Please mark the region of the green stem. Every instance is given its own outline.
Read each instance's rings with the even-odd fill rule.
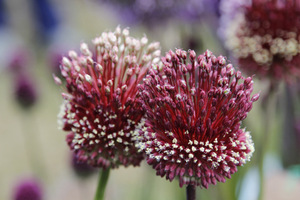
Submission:
[[[299,100],[292,89],[293,85],[286,84],[285,87],[285,92],[283,100],[283,106],[282,110],[284,110],[283,130],[278,138],[282,139],[281,140],[281,150],[280,154],[283,166],[285,168],[295,164],[300,163],[300,155],[299,146],[300,144],[297,135],[295,127],[296,120],[297,106],[296,102],[300,102]]]
[[[99,175],[98,184],[95,197],[94,200],[102,200],[104,199],[104,195],[107,183],[109,176],[110,168],[109,168],[105,170],[102,170]]]
[[[187,185],[186,190],[186,199],[189,200],[195,200],[196,198],[196,192],[195,185],[189,185],[191,184]]]
[[[35,132],[35,124],[33,123],[34,119],[30,110],[27,112],[23,112],[22,115],[22,123],[24,134],[23,134],[25,146],[28,156],[31,167],[35,175],[43,179],[47,178],[46,173],[46,163],[44,159],[43,150],[37,134]]]
[[[264,132],[261,134],[263,135],[260,142],[260,154],[258,157],[258,166],[259,172],[260,188],[259,193],[258,200],[262,200],[263,199],[264,189],[265,180],[264,179],[264,159],[268,151],[268,149],[270,142],[271,130],[270,132],[271,126],[271,120],[273,119],[275,107],[275,97],[274,92],[270,92],[266,98],[264,114],[265,114],[264,119]]]

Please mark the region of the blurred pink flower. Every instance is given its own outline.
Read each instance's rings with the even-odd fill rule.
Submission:
[[[31,78],[27,75],[24,74],[26,73],[21,73],[23,74],[19,74],[16,76],[15,85],[15,90],[14,92],[15,98],[18,103],[22,108],[27,109],[32,107],[37,101],[38,97],[37,93],[36,86],[33,82]]]
[[[42,200],[43,198],[43,194],[41,186],[39,182],[34,179],[27,179],[20,181],[14,190],[13,200]]]

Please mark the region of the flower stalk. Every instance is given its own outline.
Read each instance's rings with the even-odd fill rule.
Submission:
[[[99,173],[98,185],[97,188],[94,200],[103,200],[104,198],[105,191],[109,176],[110,170],[110,168],[103,170],[100,172]]]
[[[42,146],[41,146],[36,133],[33,129],[34,126],[32,113],[27,112],[22,114],[22,122],[23,136],[27,155],[28,155],[29,160],[31,169],[35,174],[38,177],[43,177],[44,179],[47,178],[46,167],[45,159],[44,159]]]
[[[186,199],[189,200],[195,200],[196,198],[196,190],[195,185],[193,185],[189,184],[188,186],[187,184],[186,191]]]
[[[268,151],[268,150],[272,135],[271,131],[272,123],[272,116],[274,116],[275,101],[276,99],[274,93],[275,92],[270,92],[266,97],[264,106],[265,104],[264,115],[265,115],[264,119],[264,133],[260,142],[260,153],[258,159],[258,163],[260,187],[258,198],[259,200],[263,199],[265,179],[264,181],[264,159]]]

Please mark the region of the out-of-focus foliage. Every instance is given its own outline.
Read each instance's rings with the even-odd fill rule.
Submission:
[[[219,1],[204,0],[200,1],[191,0],[181,1],[170,0],[164,1],[145,0],[127,1],[117,5],[117,1],[83,0],[0,0],[0,157],[0,199],[12,199],[17,182],[24,177],[34,177],[42,184],[45,200],[63,199],[68,200],[93,199],[98,177],[93,174],[85,179],[79,179],[72,170],[70,163],[70,151],[65,141],[65,133],[57,129],[57,116],[62,100],[60,95],[63,90],[53,82],[52,73],[58,75],[61,56],[67,56],[70,49],[77,51],[80,43],[85,42],[89,44],[91,40],[105,31],[113,31],[117,25],[124,28],[129,26],[131,34],[137,37],[146,34],[150,41],[160,41],[163,55],[171,49],[181,48],[195,50],[198,55],[209,49],[216,55],[224,54],[231,63],[235,61],[229,50],[225,48],[222,31],[218,28],[230,18],[220,20]],[[251,161],[239,169],[237,173],[224,183],[220,183],[207,189],[197,188],[198,199],[251,199],[256,199],[259,189],[259,162],[264,161],[262,169],[265,175],[263,199],[299,199],[299,152],[300,86],[298,81],[291,84],[278,83],[276,88],[270,88],[269,80],[259,79],[254,74],[254,93],[260,92],[261,97],[242,124],[252,134],[256,150]],[[179,189],[177,179],[171,183],[155,175],[155,171],[143,161],[140,167],[121,168],[112,172],[108,184],[106,194],[107,199],[145,199],[149,200],[176,199],[185,199],[185,189]],[[30,80],[25,84],[27,90],[16,95],[15,89],[18,84],[20,73]],[[24,105],[30,105],[30,109],[23,109],[19,105],[20,96]],[[232,1],[227,6],[239,6],[238,1]],[[31,88],[28,83],[33,84]]]

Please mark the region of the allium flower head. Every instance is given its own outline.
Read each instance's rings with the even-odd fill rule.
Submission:
[[[62,93],[65,100],[60,115],[60,120],[63,130],[70,132],[67,137],[67,141],[71,149],[74,150],[78,160],[87,161],[90,165],[106,168],[108,167],[115,168],[121,165],[127,166],[132,165],[137,166],[143,158],[142,153],[138,153],[132,137],[133,133],[139,125],[144,114],[141,103],[136,97],[137,91],[137,86],[143,78],[152,64],[159,61],[160,53],[160,46],[157,42],[149,44],[147,38],[136,39],[129,36],[129,29],[121,30],[118,26],[114,32],[105,32],[99,37],[95,38],[93,42],[95,46],[95,55],[93,56],[86,43],[82,43],[80,48],[81,52],[80,55],[73,51],[69,51],[69,57],[63,57],[61,67],[61,72],[66,81],[66,93]],[[54,78],[57,83],[62,82],[56,77]]]
[[[40,185],[36,180],[32,179],[24,180],[22,180],[16,187],[14,192],[13,200],[41,200],[43,199],[43,195],[41,186]]]
[[[241,121],[246,118],[247,114],[252,109],[252,103],[259,98],[258,94],[251,96],[253,82],[251,77],[244,78],[239,71],[235,71],[232,65],[226,63],[226,59],[222,56],[216,57],[209,51],[197,57],[194,51],[187,52],[177,48],[176,52],[170,51],[162,59],[163,64],[157,68],[151,69],[144,80],[144,84],[140,90],[140,95],[143,100],[143,105],[146,111],[146,118],[145,127],[137,135],[137,146],[145,152],[147,162],[156,170],[157,174],[171,181],[176,177],[180,178],[179,183],[181,187],[185,184],[200,185],[207,188],[209,184],[214,184],[218,181],[225,182],[225,177],[230,178],[237,170],[237,166],[241,166],[249,160],[254,150],[254,146],[249,132],[241,128]]]
[[[289,81],[295,77],[300,78],[300,5],[300,1],[296,0],[243,0],[241,1],[233,0],[221,2],[221,10],[223,11],[222,22],[226,44],[229,49],[233,51],[234,56],[238,59],[240,65],[243,69],[251,74],[256,74],[261,77],[267,77],[277,79],[282,79]],[[227,5],[235,5],[231,7]]]

